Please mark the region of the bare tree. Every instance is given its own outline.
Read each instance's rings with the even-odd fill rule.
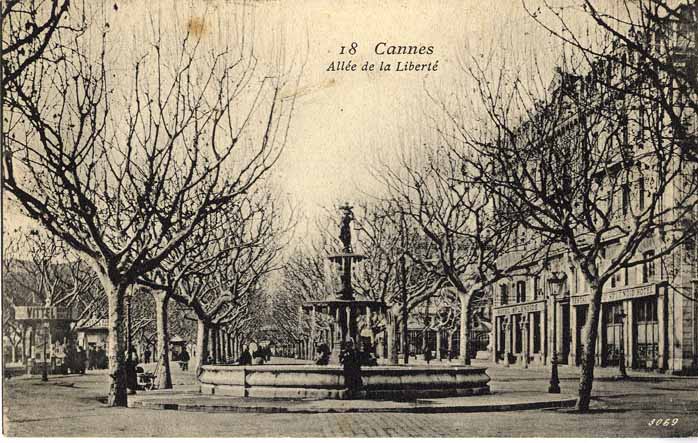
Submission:
[[[3,31],[1,56],[2,62],[0,78],[2,85],[2,97],[11,91],[12,86],[25,70],[42,58],[55,33],[62,30],[79,31],[84,30],[84,24],[80,26],[71,26],[60,22],[68,17],[70,10],[70,0],[35,0],[29,1],[11,0],[3,2],[1,12],[1,26]]]
[[[323,223],[317,222],[317,229],[320,234],[319,238],[314,239],[304,242],[304,246],[296,247],[285,255],[278,282],[268,294],[272,311],[270,317],[273,321],[273,326],[281,332],[289,342],[298,343],[303,337],[303,331],[310,330],[309,319],[305,319],[306,325],[299,325],[298,311],[302,303],[314,300],[323,300],[337,292],[337,285],[333,283],[332,277],[328,272],[327,257],[330,253],[330,240],[327,227]],[[318,315],[316,320],[320,330],[329,326],[328,320]]]
[[[280,216],[281,206],[276,196],[262,186],[245,194],[225,211],[211,218],[196,231],[170,259],[162,263],[161,268],[166,281],[160,283],[148,282],[144,283],[160,290],[164,299],[172,298],[179,303],[193,308],[201,325],[199,332],[203,334],[209,325],[226,325],[229,330],[244,310],[240,309],[249,298],[256,295],[261,281],[276,268],[276,258],[285,244],[285,235],[291,224]],[[204,358],[204,349],[198,349],[199,358]],[[203,347],[203,340],[197,341]]]
[[[415,264],[433,275],[446,281],[442,291],[449,292],[460,301],[460,359],[465,364],[470,364],[469,331],[472,301],[486,293],[485,289],[504,277],[516,274],[532,274],[538,272],[532,259],[548,246],[542,242],[539,249],[519,256],[512,260],[501,260],[521,250],[522,239],[518,235],[519,224],[515,217],[503,218],[501,214],[512,209],[488,189],[474,185],[478,175],[477,170],[469,166],[468,159],[473,157],[474,151],[467,149],[452,138],[444,136],[437,146],[423,145],[424,158],[415,158],[402,155],[399,167],[384,166],[382,179],[388,196],[404,216],[408,218],[419,228],[424,239],[430,246],[426,254],[411,253],[410,258]]]
[[[81,255],[97,274],[109,300],[109,351],[111,378],[109,405],[126,406],[123,309],[125,292],[138,278],[152,272],[193,233],[197,226],[248,191],[275,163],[284,145],[294,96],[280,93],[286,84],[281,74],[257,72],[257,60],[247,48],[229,49],[202,55],[197,39],[187,34],[168,55],[164,44],[156,38],[144,57],[135,62],[129,78],[133,87],[124,99],[128,104],[121,117],[114,113],[115,94],[107,80],[103,49],[94,61],[84,49],[84,37],[75,37],[70,43],[49,48],[55,63],[35,63],[14,80],[12,91],[5,104],[17,123],[5,139],[4,188],[20,202],[24,211]]]
[[[5,283],[13,290],[4,291],[4,297],[12,307],[19,305],[42,305],[48,307],[65,307],[71,310],[74,328],[91,326],[106,315],[106,297],[94,272],[74,253],[59,240],[36,229],[19,229],[4,237],[3,254],[3,271]]]
[[[407,320],[416,307],[433,297],[437,296],[446,283],[444,278],[430,273],[422,267],[417,265],[407,266],[407,258],[431,256],[431,243],[424,240],[418,227],[400,211],[393,201],[383,201],[376,199],[370,204],[361,205],[363,213],[359,217],[358,229],[359,247],[367,256],[356,283],[357,291],[367,299],[383,301],[388,308],[385,325],[389,358],[392,364],[398,364],[397,334],[401,327],[401,346],[407,363],[409,351]]]
[[[582,57],[580,63],[568,62],[546,94],[528,87],[523,79],[502,74],[493,80],[474,59],[471,68],[485,112],[486,130],[463,130],[463,140],[480,154],[469,163],[479,170],[486,187],[499,198],[518,210],[517,218],[531,236],[539,236],[557,244],[550,258],[550,268],[563,273],[563,277],[579,274],[591,295],[587,320],[583,330],[583,350],[578,407],[580,411],[588,411],[593,380],[598,324],[604,286],[626,270],[643,265],[653,269],[654,263],[676,250],[690,238],[695,223],[696,165],[685,148],[685,131],[676,131],[676,122],[665,110],[656,96],[665,94],[652,86],[654,81],[625,71],[622,64],[609,63],[610,56],[590,60]],[[683,121],[691,107],[677,101],[672,111]]]

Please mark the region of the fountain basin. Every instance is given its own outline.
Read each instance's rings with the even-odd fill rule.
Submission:
[[[282,398],[347,399],[342,366],[292,365],[258,365],[244,366],[222,365],[204,365],[199,372],[198,377],[201,393],[216,395],[226,395],[243,397]],[[486,372],[486,368],[477,368],[464,366],[374,366],[362,368],[362,391],[358,393],[358,398],[379,399],[397,399],[454,397],[486,394],[490,392],[488,384],[490,379]]]

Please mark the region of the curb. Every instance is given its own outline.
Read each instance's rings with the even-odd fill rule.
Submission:
[[[324,407],[320,406],[316,407],[299,405],[286,407],[282,406],[207,405],[199,404],[180,404],[170,401],[150,401],[136,400],[130,406],[134,408],[160,410],[170,410],[192,412],[222,413],[226,412],[241,413],[303,413],[307,414],[322,413],[366,413],[370,412],[401,413],[462,413],[499,412],[538,409],[561,408],[571,407],[576,404],[576,399],[558,400],[522,403],[481,405],[442,405],[391,407]]]

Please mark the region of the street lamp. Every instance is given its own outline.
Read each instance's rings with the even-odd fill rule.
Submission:
[[[49,333],[49,327],[44,324],[43,351],[43,356],[42,375],[41,379],[44,383],[48,381],[48,372],[47,349],[47,341]]]
[[[556,320],[556,299],[564,280],[558,276],[558,272],[552,272],[552,274],[548,281],[550,292],[550,297],[552,301],[553,319],[553,345],[551,363],[551,376],[548,391],[550,393],[560,393],[559,378],[557,364],[557,355],[556,332],[557,327]]]
[[[619,370],[621,378],[627,378],[628,376],[626,371],[624,349],[624,324],[626,315],[621,305],[619,315],[621,321],[620,328],[619,358]]]

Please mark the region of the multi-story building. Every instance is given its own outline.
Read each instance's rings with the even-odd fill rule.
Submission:
[[[668,371],[678,373],[698,372],[698,266],[696,242],[690,241],[667,254],[631,267],[621,268],[604,286],[596,349],[596,361],[599,366],[617,366],[622,358],[627,368]],[[493,360],[499,364],[529,366],[549,365],[554,352],[560,365],[580,365],[583,345],[583,333],[592,297],[591,292],[579,269],[573,263],[564,247],[556,247],[546,259],[550,264],[534,275],[514,277],[500,281],[493,289]],[[632,214],[626,209],[631,203],[642,210],[653,182],[657,179],[652,168],[631,178],[608,195],[608,203],[616,208],[617,223],[628,222]],[[665,239],[659,232],[640,243],[635,258],[652,258],[656,251],[665,250]],[[673,199],[682,198],[681,180],[669,185],[663,195],[663,204],[671,207]],[[561,74],[556,87],[585,87],[585,78]],[[634,107],[632,120],[638,128],[630,128],[631,132],[643,135],[643,107]],[[623,233],[612,233],[604,238],[604,247],[611,252],[623,238]],[[642,155],[642,144],[632,146],[634,139],[626,134],[624,144],[630,145],[632,155]],[[689,110],[686,114],[689,132],[695,134],[696,114]],[[615,66],[605,66],[609,76],[615,75]]]
[[[695,267],[670,276],[665,271],[668,262],[677,259],[678,253],[632,268],[627,268],[606,285],[603,295],[596,350],[597,364],[601,366],[617,366],[622,355],[627,368],[668,370],[674,372],[691,372],[698,369],[698,301],[698,284]],[[536,277],[511,279],[500,283],[493,307],[494,325],[493,361],[501,364],[536,365],[548,365],[555,351],[560,365],[579,365],[582,352],[582,329],[586,322],[591,296],[589,289],[578,270],[563,266],[568,261],[561,255],[552,260],[552,268],[561,269],[556,272],[545,271]],[[651,250],[653,241],[648,241],[641,254],[654,254]]]

